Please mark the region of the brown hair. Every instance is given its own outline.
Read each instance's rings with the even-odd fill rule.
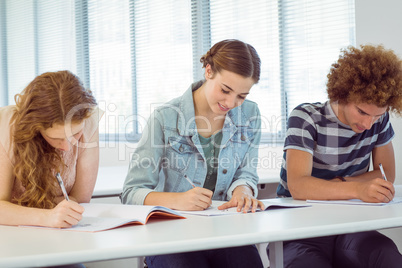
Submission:
[[[336,63],[333,64],[328,75],[327,90],[329,99],[344,104],[352,102],[373,104],[379,107],[384,107],[388,106],[391,111],[401,114],[402,104],[402,63],[392,50],[387,50],[382,46],[362,45],[360,49],[351,46],[341,51],[341,55]]]
[[[256,84],[258,83],[260,76],[260,67],[261,61],[255,49],[250,45],[241,41],[233,39],[228,39],[216,43],[206,54],[201,57],[200,61],[203,65],[203,69],[209,64],[214,73],[223,70],[229,71],[240,75],[244,77],[252,77]]]
[[[14,172],[15,176],[20,180],[25,188],[25,192],[15,200],[18,204],[30,207],[51,208],[55,206],[54,199],[58,186],[54,175],[60,168],[64,164],[58,152],[49,144],[43,138],[40,131],[51,127],[56,124],[64,125],[67,119],[74,123],[79,123],[90,116],[95,105],[96,101],[91,92],[85,89],[77,76],[68,71],[60,71],[58,72],[48,72],[38,76],[19,94],[15,96],[17,110],[12,119],[14,126],[12,133],[12,140],[14,148],[15,163]],[[68,118],[69,112],[74,111],[72,117]],[[81,109],[75,110],[77,105],[82,105]]]

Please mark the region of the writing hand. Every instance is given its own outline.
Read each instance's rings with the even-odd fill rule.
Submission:
[[[391,201],[394,197],[395,193],[395,189],[392,183],[381,178],[377,178],[363,182],[358,185],[358,198],[365,202],[380,203],[387,203]]]
[[[84,208],[80,205],[74,201],[70,200],[71,201],[63,200],[56,207],[52,209],[46,210],[47,226],[51,227],[62,228],[67,228],[77,224],[82,218],[82,213],[84,212]]]
[[[212,198],[213,192],[207,189],[199,187],[196,187],[184,193],[180,196],[180,210],[190,210],[188,211],[204,210],[211,206],[212,202]]]
[[[227,209],[233,207],[237,207],[238,212],[243,211],[241,212],[246,213],[250,211],[254,213],[259,206],[264,211],[265,207],[263,203],[255,198],[254,197],[251,188],[245,185],[243,185],[236,187],[235,190],[234,189],[231,200],[218,207],[219,210]]]

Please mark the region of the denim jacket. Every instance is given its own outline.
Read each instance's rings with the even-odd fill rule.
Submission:
[[[184,178],[185,174],[192,180],[194,185],[198,187],[203,187],[207,173],[207,166],[202,146],[201,146],[196,126],[192,92],[198,89],[204,81],[200,81],[192,84],[188,90],[181,96],[157,108],[151,116],[131,160],[128,174],[123,187],[122,203],[142,205],[146,196],[152,191],[167,192],[184,192],[190,190],[193,186]],[[223,127],[218,164],[218,173],[216,185],[212,200],[230,200],[233,190],[240,185],[247,185],[253,189],[254,196],[257,197],[257,191],[258,176],[256,170],[258,159],[258,150],[261,134],[261,124],[260,113],[256,103],[245,99],[242,105],[231,110],[227,113]]]

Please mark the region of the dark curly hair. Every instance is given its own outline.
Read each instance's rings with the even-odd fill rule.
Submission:
[[[337,101],[342,104],[353,102],[373,104],[379,107],[384,107],[388,106],[389,110],[401,115],[402,111],[402,62],[395,54],[392,50],[386,50],[383,46],[361,45],[361,49],[351,46],[341,51],[341,54],[337,62],[333,64],[328,75],[327,89],[328,97],[331,101]]]

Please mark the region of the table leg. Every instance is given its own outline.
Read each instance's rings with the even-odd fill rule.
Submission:
[[[281,241],[277,241],[279,242],[270,242],[269,245],[269,256],[270,268],[283,268],[283,242]]]
[[[138,257],[136,258],[137,260],[136,266],[137,265],[136,267],[141,268],[145,267],[144,266],[144,258],[146,257]]]

